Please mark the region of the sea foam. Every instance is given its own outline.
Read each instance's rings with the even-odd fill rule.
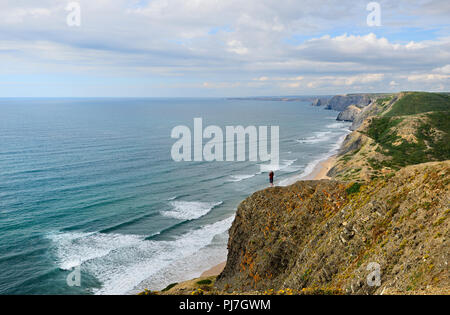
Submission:
[[[162,211],[161,214],[167,217],[170,217],[181,220],[192,220],[200,218],[208,213],[214,208],[222,204],[222,201],[216,202],[208,202],[186,201],[173,201],[169,203],[172,207],[172,210]]]
[[[232,182],[239,182],[247,179],[252,178],[258,174],[249,174],[247,175],[231,175],[229,180],[227,181]]]
[[[102,284],[101,288],[92,290],[96,294],[125,294],[131,291],[141,282],[166,267],[181,259],[192,255],[211,243],[215,235],[226,232],[232,224],[233,217],[190,231],[172,241],[163,241],[145,240],[145,236],[139,235],[106,234],[102,233],[55,233],[48,236],[54,242],[54,252],[60,269],[70,269],[81,264],[81,270],[97,278]]]

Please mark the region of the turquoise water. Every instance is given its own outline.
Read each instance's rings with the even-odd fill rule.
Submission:
[[[281,170],[276,172],[276,183],[285,184],[308,173],[316,163],[337,149],[337,144],[347,132],[348,124],[335,121],[336,113],[310,106],[306,103],[213,99],[1,99],[0,104],[0,294],[119,294],[132,293],[143,288],[161,289],[170,283],[194,277],[226,258],[227,230],[231,224],[236,207],[249,194],[268,185],[266,173],[260,173],[259,165],[254,162],[173,162],[170,153],[175,140],[170,137],[171,129],[178,125],[193,126],[193,117],[202,117],[204,126],[215,125],[223,128],[228,125],[280,125]],[[81,287],[70,287],[65,281],[73,267],[81,265]]]

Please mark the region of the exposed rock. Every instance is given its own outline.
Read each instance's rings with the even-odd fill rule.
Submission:
[[[325,106],[329,103],[327,102],[333,97],[331,96],[325,96],[317,98],[316,98],[313,100],[311,105],[314,106]]]
[[[406,293],[426,290],[447,292],[450,285],[450,273],[448,269],[450,254],[449,243],[450,161],[420,164],[403,168],[390,178],[374,180],[358,187],[359,191],[350,188],[354,185],[335,181],[303,181],[287,187],[269,188],[255,193],[240,204],[230,232],[228,257],[226,267],[215,283],[220,290],[247,292],[253,290],[314,288],[335,289],[352,294]],[[367,269],[372,261],[379,264],[381,275],[381,286],[369,286],[367,278],[371,271]]]
[[[361,109],[353,105],[351,105],[344,110],[345,111],[340,112],[337,118],[338,121],[351,121],[351,122],[360,114],[361,110]]]
[[[365,120],[371,116],[375,116],[387,110],[398,100],[405,94],[401,93],[388,98],[385,102],[381,99],[374,99],[369,105],[365,107],[354,117],[352,125],[350,129],[353,130],[357,130],[362,124]]]
[[[347,95],[339,95],[335,96],[329,100],[325,108],[328,109],[338,111],[343,111],[352,104],[357,107],[362,108],[370,104],[373,96],[369,94],[349,94]]]
[[[312,103],[312,106],[322,106],[327,103],[325,102],[327,101],[322,101],[324,100],[317,98],[319,99],[315,99]]]

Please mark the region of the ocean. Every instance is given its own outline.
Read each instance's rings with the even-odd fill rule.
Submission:
[[[171,129],[179,125],[193,126],[193,118],[202,117],[204,126],[280,126],[280,170],[275,172],[275,184],[284,185],[303,177],[320,161],[335,153],[348,131],[349,124],[335,121],[338,113],[311,106],[308,102],[290,102],[209,98],[135,99],[0,99],[0,294],[133,294],[145,288],[159,290],[172,283],[197,277],[204,271],[226,259],[227,231],[231,225],[238,203],[254,192],[268,186],[268,174],[260,172],[259,162],[175,162],[171,157],[171,149],[176,140],[171,138]],[[70,286],[65,279],[80,265],[80,286]]]

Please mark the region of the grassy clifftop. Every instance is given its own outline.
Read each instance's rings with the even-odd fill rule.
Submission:
[[[450,96],[446,94],[435,93],[417,92],[408,92],[393,105],[383,116],[396,116],[413,115],[428,112],[450,111]]]

